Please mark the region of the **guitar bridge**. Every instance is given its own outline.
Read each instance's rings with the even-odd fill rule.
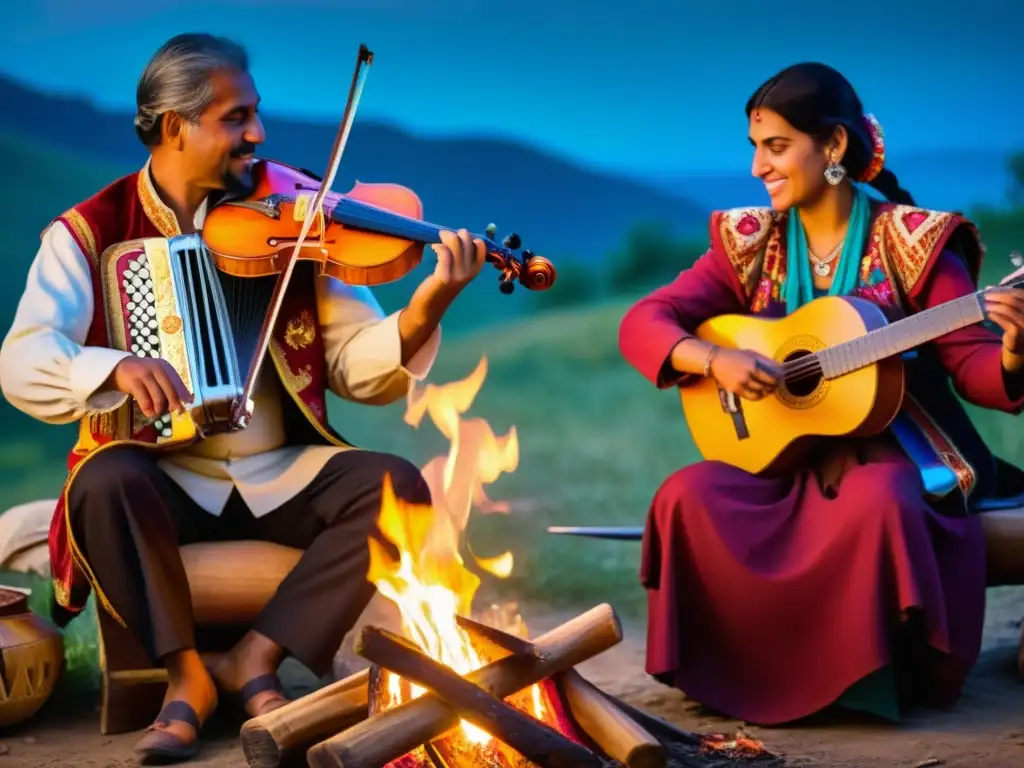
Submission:
[[[718,391],[721,406],[724,412],[730,416],[735,430],[737,439],[741,440],[750,438],[749,430],[747,426],[743,412],[741,399],[734,393],[728,391],[723,388],[719,387]]]

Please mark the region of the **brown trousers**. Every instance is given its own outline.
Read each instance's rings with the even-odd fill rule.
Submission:
[[[167,654],[196,647],[189,587],[179,551],[181,545],[204,541],[256,539],[302,549],[304,554],[266,606],[253,628],[277,643],[319,677],[328,672],[337,649],[374,594],[375,587],[365,580],[369,561],[368,536],[376,533],[384,475],[390,475],[397,496],[413,504],[430,503],[429,489],[418,469],[406,460],[387,454],[353,449],[332,457],[312,483],[281,507],[257,519],[235,491],[219,517],[200,509],[156,464],[157,456],[131,446],[110,449],[90,459],[77,474],[69,495],[69,511],[74,535],[101,588],[156,664]]]

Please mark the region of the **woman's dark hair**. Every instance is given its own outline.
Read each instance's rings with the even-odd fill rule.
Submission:
[[[759,108],[769,109],[779,114],[796,129],[809,135],[821,143],[829,139],[838,125],[845,126],[849,137],[847,150],[842,162],[851,178],[856,179],[865,171],[873,156],[873,146],[865,120],[863,106],[853,87],[843,75],[829,66],[818,63],[801,63],[786,68],[762,84],[746,103],[746,114],[748,119],[753,111]],[[910,193],[902,189],[895,174],[884,167],[869,184],[891,202],[913,205],[914,200]]]
[[[154,146],[160,143],[162,118],[166,112],[175,111],[188,121],[196,122],[213,99],[212,75],[217,71],[228,70],[247,72],[249,65],[247,53],[242,46],[225,38],[198,33],[178,35],[166,42],[154,55],[141,75],[137,87],[137,113],[134,122],[137,135],[145,146]]]

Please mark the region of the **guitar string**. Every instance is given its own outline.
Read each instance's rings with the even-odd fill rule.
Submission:
[[[783,364],[783,379],[788,382],[797,382],[823,373],[822,368],[821,352],[815,352],[798,359]],[[969,299],[976,300],[990,289],[984,289],[964,296],[941,305],[924,310],[909,317],[905,320],[916,318],[920,321],[926,321],[929,317],[950,309],[952,305],[964,303]],[[828,352],[840,349],[858,339],[854,339],[840,343],[822,352]],[[998,287],[1010,287],[1015,286],[1024,281],[1020,279]],[[881,331],[900,326],[893,324],[876,330]]]

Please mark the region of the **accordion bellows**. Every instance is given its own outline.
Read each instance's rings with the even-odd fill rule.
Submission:
[[[235,322],[229,310],[222,280],[230,279],[217,271],[198,233],[170,238],[157,237],[128,241],[109,248],[100,258],[110,346],[143,357],[160,358],[172,366],[193,396],[193,403],[184,414],[163,414],[150,421],[131,399],[117,419],[116,436],[159,442],[187,440],[213,432],[243,427],[245,423],[232,424],[245,384],[237,350]]]

